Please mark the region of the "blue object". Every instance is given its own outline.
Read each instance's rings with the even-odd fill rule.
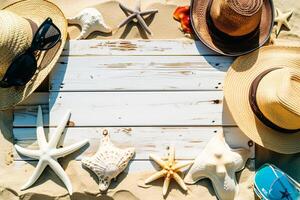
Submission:
[[[298,183],[287,174],[281,171],[280,169],[273,165],[269,164],[265,164],[256,172],[254,180],[254,190],[258,197],[259,197],[263,200],[300,200],[300,188],[299,183]]]

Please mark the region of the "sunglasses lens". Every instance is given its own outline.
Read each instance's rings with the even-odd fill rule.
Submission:
[[[51,19],[49,17],[40,27],[35,35],[33,42],[33,45],[35,49],[40,50],[47,50],[55,46],[60,39],[61,37],[61,33],[59,29],[53,24]]]
[[[0,86],[2,87],[19,86],[23,86],[27,84],[31,79],[35,73],[37,66],[36,60],[33,54],[31,53],[25,53],[16,58],[12,63],[6,72],[1,82]]]

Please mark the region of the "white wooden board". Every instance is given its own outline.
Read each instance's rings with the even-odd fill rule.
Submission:
[[[77,56],[75,57],[61,57],[57,65],[50,78],[50,87],[52,91],[104,91],[135,90],[221,90],[223,85],[224,75],[232,61],[232,58],[220,56],[209,56],[205,57],[197,56],[107,56],[97,57],[93,56],[89,57],[87,63],[87,57]]]
[[[16,106],[14,110],[14,117],[13,126],[16,127],[35,127],[36,123],[37,109],[39,104],[42,107],[43,111],[43,117],[45,126],[48,126],[49,122],[49,93],[47,92],[41,92],[43,93],[36,92],[31,95],[24,101],[19,105]]]
[[[180,55],[194,55],[198,56],[202,55],[216,55],[216,53],[210,50],[206,47],[199,41],[190,40],[185,40],[84,40],[80,41],[74,40],[67,42],[63,51],[62,55],[73,56],[84,56],[99,55],[103,56],[112,55]]]
[[[90,145],[69,157],[78,161],[84,156],[92,156],[98,148],[102,130],[107,127],[110,131],[112,141],[118,146],[124,148],[131,146],[136,147],[136,156],[125,171],[130,173],[139,171],[152,170],[156,165],[148,159],[149,153],[153,153],[166,158],[167,146],[174,145],[176,149],[176,158],[185,161],[195,158],[203,149],[206,143],[218,132],[224,132],[227,141],[232,148],[243,147],[248,148],[248,139],[238,128],[230,115],[223,98],[223,83],[226,70],[232,62],[232,58],[217,55],[205,47],[200,41],[186,40],[93,40],[73,41],[66,43],[63,53],[50,77],[50,94],[36,94],[16,108],[14,119],[14,136],[16,144],[33,149],[37,148],[35,129],[37,110],[37,105],[42,105],[43,109],[45,127],[52,126],[45,131],[51,135],[52,128],[58,125],[64,115],[66,110],[71,109],[72,114],[69,125],[64,134],[62,144],[66,146],[86,138],[90,140]],[[28,163],[37,163],[28,158],[22,157],[14,150],[15,167],[21,167]],[[254,147],[251,147],[252,157],[254,157]]]
[[[229,128],[215,127],[190,127],[186,128],[180,127],[129,127],[125,128],[121,126],[116,128],[109,128],[111,135],[111,139],[115,145],[121,148],[135,147],[136,151],[135,160],[143,160],[148,159],[150,153],[159,154],[166,151],[169,146],[173,145],[176,149],[176,159],[194,159],[205,146],[212,137],[218,133],[224,132],[228,142],[233,148],[240,147],[244,147],[248,148],[248,138],[242,134],[240,130],[236,127]],[[66,129],[62,142],[63,146],[67,146],[76,143],[84,138],[89,140],[89,144],[82,152],[82,154],[76,154],[76,159],[80,161],[83,156],[91,156],[96,152],[100,144],[101,134],[104,128],[70,128]],[[35,128],[14,128],[14,138],[17,145],[33,149],[38,149],[38,144],[37,146]],[[30,159],[19,155],[18,153],[14,152],[14,160]],[[239,141],[231,139],[240,134]]]
[[[56,126],[63,116],[66,110],[71,109],[72,111],[71,121],[77,126],[170,126],[211,126],[224,125],[229,126],[236,125],[223,103],[223,95],[221,91],[216,92],[208,91],[199,91],[197,92],[103,92],[99,93],[93,92],[59,92],[52,92],[50,96],[50,104],[53,114],[51,121],[51,126]],[[41,102],[35,104],[21,105],[15,109],[14,122],[14,127],[34,127],[36,123],[37,106],[42,104],[44,121],[45,126],[49,126],[49,113],[48,106]],[[40,101],[37,94],[32,101]],[[49,97],[42,97],[45,101]]]
[[[50,95],[50,122],[51,126],[57,126],[60,122],[66,111],[70,109],[72,113],[70,120],[77,126],[199,126],[203,125],[207,126],[216,125],[236,125],[228,112],[223,113],[223,92],[219,91],[214,92],[204,91],[197,92],[104,92],[100,93],[94,92],[52,92]]]

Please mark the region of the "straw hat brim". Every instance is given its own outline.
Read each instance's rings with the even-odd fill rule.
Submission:
[[[263,47],[258,50],[246,55],[240,57],[236,59],[229,69],[225,78],[224,91],[225,99],[232,115],[236,123],[243,132],[252,140],[256,143],[266,148],[279,153],[288,154],[296,153],[300,152],[300,132],[292,133],[282,133],[274,130],[264,125],[255,115],[252,111],[249,101],[249,93],[250,87],[254,79],[265,70],[272,68],[280,68],[287,67],[300,70],[300,47],[289,47],[269,46],[267,47]]]
[[[238,56],[246,54],[251,52],[257,49],[265,44],[268,40],[271,33],[273,27],[274,11],[272,0],[264,0],[263,2],[261,20],[258,28],[253,32],[245,36],[241,37],[231,37],[228,35],[222,33],[215,28],[210,18],[208,10],[210,6],[212,0],[192,0],[190,12],[191,12],[191,23],[196,35],[207,47],[220,54],[230,56]]]
[[[24,86],[20,87],[0,88],[0,110],[9,109],[26,99],[43,81],[47,76],[53,68],[58,60],[63,49],[67,38],[67,22],[65,17],[61,10],[54,4],[45,0],[23,0],[15,3],[2,8],[2,10],[7,10],[17,14],[18,15],[34,22],[37,26],[41,25],[47,17],[50,17],[55,25],[60,29],[61,33],[61,40],[56,46],[49,50],[43,53],[38,60],[38,70],[31,81]]]

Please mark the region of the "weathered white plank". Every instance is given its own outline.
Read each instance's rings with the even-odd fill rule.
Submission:
[[[14,112],[14,117],[13,126],[16,127],[35,127],[36,125],[36,120],[38,107],[38,103],[37,105],[27,106],[17,106]],[[47,126],[49,125],[49,109],[48,105],[41,105],[43,112],[43,117],[44,125]]]
[[[220,127],[146,127],[129,127],[125,128],[119,127],[117,128],[109,128],[112,140],[117,146],[122,148],[135,147],[136,151],[135,159],[139,160],[144,159],[148,159],[149,153],[160,154],[166,151],[167,148],[171,145],[176,146],[176,154],[178,159],[194,159],[202,150],[210,139],[219,132],[224,132],[229,144],[233,147],[248,147],[248,138],[236,127],[228,127],[224,128]],[[65,147],[82,140],[83,139],[89,139],[89,145],[87,149],[80,154],[76,154],[76,159],[79,160],[84,156],[92,156],[98,149],[103,128],[69,128],[65,131],[62,143]],[[14,137],[16,144],[29,148],[36,149],[38,148],[36,138],[35,128],[14,128]],[[29,159],[21,156],[18,153],[14,152],[14,159],[16,160]]]
[[[64,50],[62,54],[66,56],[99,55],[105,56],[108,55],[184,55],[215,55],[217,54],[209,49],[199,41],[196,41],[187,39],[185,40],[86,40],[80,41],[72,40],[66,43]]]
[[[235,125],[234,121],[227,111],[223,113],[223,92],[219,91],[199,91],[197,92],[104,92],[100,93],[94,92],[52,92],[49,97],[50,101],[49,105],[51,113],[50,122],[50,126],[57,126],[60,122],[66,111],[70,109],[72,113],[70,120],[76,126],[182,126]]]
[[[201,92],[127,92],[113,93],[109,92],[95,93],[74,93],[74,98],[71,92],[56,93],[56,92],[51,93],[51,108],[55,104],[54,108],[58,106],[63,108],[57,110],[61,112],[57,117],[59,121],[67,108],[74,109],[73,116],[80,121],[83,119],[83,123],[75,124],[75,126],[116,126],[120,125],[125,126],[140,126],[142,121],[146,121],[144,125],[149,125],[153,121],[157,123],[153,125],[193,125],[197,126],[208,125],[235,125],[235,124],[227,109],[222,107],[223,99],[222,92]],[[21,105],[16,107],[14,115],[14,127],[35,127],[36,123],[37,106],[42,104],[44,121],[45,126],[49,125],[48,95],[41,94],[45,97],[38,97],[38,93],[27,106]],[[132,122],[132,124],[126,124],[126,121],[137,119],[138,123]],[[175,123],[173,119],[184,122],[180,124]],[[65,100],[64,98],[56,95],[66,96],[70,100]],[[148,114],[139,115],[145,110],[147,110]],[[87,114],[90,115],[90,118],[82,117]],[[97,110],[90,110],[94,107],[97,107]],[[104,112],[106,112],[106,117],[103,117]],[[124,122],[121,117],[126,117]],[[106,124],[107,121],[111,119],[110,123]],[[100,97],[101,101],[97,102]],[[134,100],[129,99],[134,97]],[[170,111],[173,114],[169,115]],[[90,97],[94,99],[89,100]],[[76,121],[71,119],[72,122]]]
[[[205,125],[235,125],[232,119],[226,110],[223,115],[222,104],[222,92],[144,92],[136,93],[132,92],[112,93],[108,92],[100,93],[73,93],[57,93],[53,92],[51,100],[53,106],[54,101],[60,103],[53,108],[62,106],[62,109],[58,109],[62,115],[66,108],[76,109],[73,112],[74,122],[78,121],[79,123],[75,123],[76,126],[107,126],[111,125],[116,126],[120,125],[124,126],[157,125],[194,125],[198,126]],[[14,122],[14,127],[34,127],[36,122],[37,107],[41,102],[37,105],[32,104],[27,106],[18,106],[15,111]],[[49,114],[47,105],[42,104],[44,116],[44,124],[48,126]],[[148,115],[139,115],[145,110],[149,110]],[[100,112],[102,116],[105,112],[106,117],[99,117]],[[84,117],[84,115],[89,115],[92,119]],[[90,110],[94,107],[97,107],[97,110]],[[70,99],[65,101],[65,96]],[[57,118],[61,119],[60,113]],[[169,115],[170,111],[174,115]],[[138,123],[134,122],[136,118]],[[56,95],[60,94],[61,98]],[[81,105],[81,101],[85,101]],[[141,123],[145,120],[145,124]],[[125,124],[129,122],[132,124]],[[99,97],[101,100],[98,102]],[[155,124],[150,123],[155,122]]]
[[[121,90],[221,90],[226,70],[232,62],[232,58],[220,56],[209,56],[205,57],[197,56],[125,56],[86,57],[61,57],[55,69],[50,76],[50,87],[52,91],[103,91],[112,90],[116,91]]]
[[[178,69],[196,69],[206,71],[226,71],[233,60],[233,58],[224,56],[189,56],[184,55],[180,56],[73,56],[67,57],[61,56],[58,61],[59,64],[66,65],[69,67],[75,67],[83,70],[87,70],[91,67],[101,69],[114,69],[118,70],[123,69],[145,69],[149,70],[151,69],[155,70]],[[69,66],[74,65],[76,66]]]
[[[43,109],[43,114],[44,124],[47,125],[49,124],[49,94],[48,92],[45,92],[41,93],[34,93],[31,95],[24,101],[19,105],[15,107],[14,116],[13,126],[19,126],[17,127],[24,126],[35,126],[36,123],[37,107],[40,104]]]

